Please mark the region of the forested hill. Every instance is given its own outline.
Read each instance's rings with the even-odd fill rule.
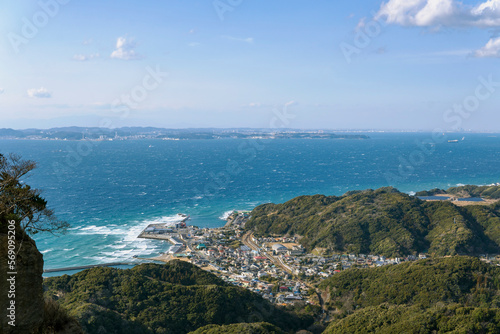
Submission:
[[[470,255],[500,253],[500,205],[458,207],[450,202],[425,202],[415,197],[400,192],[393,188],[380,188],[382,189],[350,192],[340,197],[319,195],[298,197],[282,204],[267,204],[256,207],[251,214],[251,218],[244,228],[254,231],[257,236],[270,235],[293,235],[302,237],[299,242],[310,251],[318,247],[325,248],[330,251],[384,255],[388,257],[401,256],[426,252],[440,256],[461,254]]]
[[[275,326],[255,325],[256,327],[271,328],[278,327],[285,332],[296,331],[312,325],[312,318],[308,316],[298,316],[278,308],[251,291],[227,284],[212,274],[186,262],[174,261],[166,265],[148,264],[140,265],[128,270],[123,270],[112,268],[94,268],[69,276],[47,278],[44,282],[44,286],[46,298],[53,298],[76,318],[87,333],[174,333],[178,334],[187,333],[207,325],[225,325],[236,323],[268,322]]]
[[[245,323],[238,323],[240,324],[222,325],[208,325],[188,334],[286,334],[282,330],[275,326],[268,323],[253,323],[249,324]],[[309,331],[304,333],[310,333]]]
[[[414,262],[408,262],[400,265],[366,269],[351,269],[337,274],[321,283],[320,287],[324,292],[326,306],[332,312],[334,318],[324,333],[482,333],[500,333],[500,268],[483,263],[478,258],[458,257],[430,259]]]

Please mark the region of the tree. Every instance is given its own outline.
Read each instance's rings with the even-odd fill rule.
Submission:
[[[56,218],[53,211],[47,208],[47,201],[40,196],[41,191],[33,188],[23,182],[28,173],[36,168],[36,162],[28,160],[23,160],[20,156],[13,154],[6,156],[0,154],[0,222],[1,230],[5,229],[8,220],[15,220],[18,227],[28,234],[35,234],[39,232],[62,233],[70,226],[66,222],[60,221]]]

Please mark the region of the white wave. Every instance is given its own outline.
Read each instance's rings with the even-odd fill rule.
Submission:
[[[110,247],[116,249],[122,249],[128,246],[126,245],[128,244],[123,243],[121,244],[113,244],[108,247]]]
[[[45,254],[54,250],[55,249],[49,249],[41,251],[40,252],[40,253]]]
[[[70,248],[66,249],[62,249],[65,251],[71,251],[75,249],[76,248]]]
[[[133,261],[137,257],[146,257],[151,256],[160,252],[160,250],[165,249],[165,244],[157,242],[154,242],[157,240],[141,240],[137,242],[127,245],[127,248],[117,250],[115,249],[102,251],[96,256],[88,257],[91,259],[97,261],[101,263]],[[109,245],[108,249],[113,247]]]
[[[80,228],[78,233],[75,234],[84,235],[118,235],[123,234],[123,230],[117,229],[112,229],[107,226],[101,226],[91,225],[86,227]]]
[[[106,263],[108,258],[107,257],[99,256],[86,256],[82,258],[92,260],[94,260],[100,263]]]
[[[170,225],[184,220],[186,216],[178,215],[166,216],[140,221],[130,222],[122,225],[112,224],[100,226],[92,225],[76,228],[74,234],[81,235],[98,235],[102,236],[108,241],[111,236],[113,241],[104,246],[92,246],[100,251],[97,255],[84,257],[97,263],[124,262],[134,261],[134,257],[147,257],[165,250],[170,246],[158,240],[139,239],[138,236],[149,224],[165,224]]]
[[[218,218],[222,220],[226,220],[237,210],[229,210],[231,211],[227,211],[222,214],[223,215]]]

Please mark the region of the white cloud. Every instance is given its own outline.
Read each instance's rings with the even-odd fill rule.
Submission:
[[[375,18],[378,19],[383,18],[389,23],[407,26],[436,27],[444,26],[451,27],[495,27],[500,26],[500,0],[488,0],[474,6],[470,5],[466,5],[459,1],[455,0],[390,0],[381,4],[381,7]]]
[[[476,51],[475,50],[474,56],[480,58],[489,57],[493,57],[500,58],[500,37],[498,38],[494,38],[489,40],[489,41],[485,46],[480,49]]]
[[[195,42],[191,42],[193,43],[189,43],[188,46],[192,47],[196,47],[201,45],[201,43]]]
[[[288,107],[293,105],[297,105],[299,103],[293,100],[291,101],[290,101],[286,103],[285,102],[285,107]]]
[[[42,87],[38,89],[31,89],[27,90],[28,96],[32,98],[51,98],[52,96],[52,95],[48,90],[43,87]]]
[[[4,89],[2,88],[0,88],[0,94],[1,96],[4,92]]]
[[[480,15],[484,13],[488,13],[497,12],[500,10],[500,1],[498,0],[489,0],[475,7],[472,12],[475,15]]]
[[[412,26],[427,27],[435,29],[442,27],[461,27],[496,28],[500,27],[500,0],[488,0],[481,2],[476,5],[468,5],[456,0],[390,0],[381,4],[379,12],[375,15],[375,19],[385,19],[387,23],[396,24],[404,26]],[[474,57],[500,57],[500,38],[492,37],[485,46],[473,53]]]
[[[364,18],[361,18],[356,27],[356,31],[358,31],[365,27],[366,23],[366,17],[362,17]]]
[[[250,44],[254,43],[254,38],[250,37],[246,38],[240,38],[229,36],[223,36],[223,38],[225,38],[229,40],[235,41],[248,43]]]
[[[89,39],[85,40],[81,43],[84,45],[89,45],[93,43],[93,40],[92,39]]]
[[[87,61],[92,59],[99,58],[100,56],[97,52],[96,54],[86,55],[80,54],[76,54],[73,56],[73,60],[78,61]]]
[[[135,52],[136,45],[135,41],[124,37],[118,37],[116,45],[116,49],[112,53],[110,57],[115,59],[128,60],[138,60],[143,58],[143,56]]]

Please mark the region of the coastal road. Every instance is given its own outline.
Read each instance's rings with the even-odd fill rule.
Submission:
[[[281,268],[287,273],[292,274],[292,272],[291,268],[283,263],[281,259],[278,259],[271,255],[266,252],[260,250],[260,248],[256,243],[252,241],[253,235],[251,232],[247,232],[247,233],[243,235],[242,240],[243,244],[244,244],[253,250],[258,251],[268,258],[272,263]]]

